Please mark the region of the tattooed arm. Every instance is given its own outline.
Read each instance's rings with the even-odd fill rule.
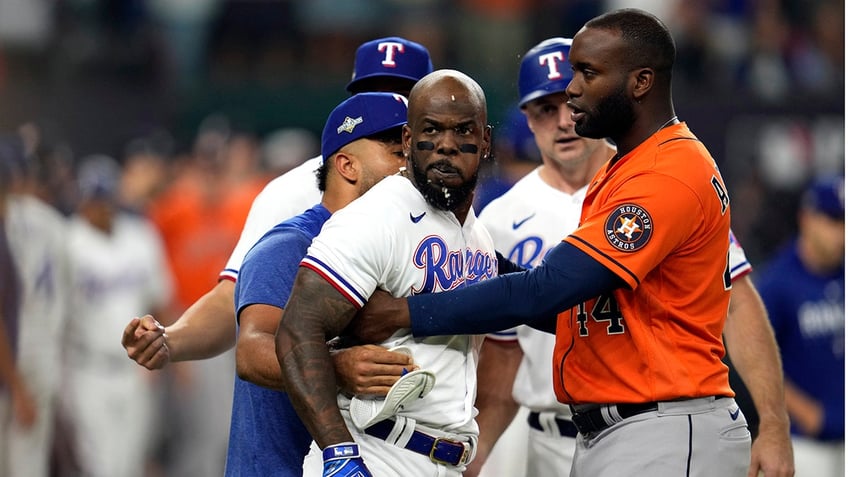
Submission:
[[[294,407],[320,448],[339,443],[353,441],[337,405],[337,384],[329,351],[326,341],[339,334],[352,319],[356,311],[356,307],[318,274],[309,268],[301,267],[297,273],[291,295],[276,333],[276,353],[283,375],[285,386]]]

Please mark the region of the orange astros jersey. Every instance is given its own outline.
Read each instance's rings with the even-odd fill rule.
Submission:
[[[581,304],[559,315],[554,360],[554,387],[559,400],[569,404],[645,402],[718,395],[734,396],[728,382],[728,368],[720,361],[724,353],[722,330],[728,310],[730,283],[727,259],[728,255],[730,219],[729,200],[716,164],[703,145],[683,123],[660,130],[623,158],[595,174],[584,201],[580,226],[564,240],[582,250],[623,279],[629,286]]]

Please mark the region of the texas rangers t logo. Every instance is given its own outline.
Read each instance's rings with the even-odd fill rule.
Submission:
[[[551,80],[562,78],[562,74],[559,70],[559,62],[565,62],[562,51],[558,51],[550,53],[538,56],[539,65],[543,66],[547,65],[548,69],[548,73],[547,78]]]
[[[386,67],[393,68],[397,66],[395,59],[395,52],[402,53],[404,52],[404,46],[402,43],[394,42],[382,42],[378,44],[378,51],[385,52],[385,57],[381,64]]]
[[[606,237],[609,243],[621,251],[632,252],[642,248],[648,241],[652,234],[652,220],[648,212],[638,205],[626,204],[615,209],[606,219]]]

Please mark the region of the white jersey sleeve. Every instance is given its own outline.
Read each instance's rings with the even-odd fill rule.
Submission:
[[[322,158],[318,156],[308,160],[301,165],[274,179],[266,185],[254,200],[250,210],[240,237],[224,269],[219,275],[219,279],[236,280],[245,256],[252,246],[269,230],[277,224],[301,213],[321,201],[321,194],[318,188],[315,172],[321,165]]]
[[[730,235],[729,260],[731,280],[731,282],[746,275],[752,271],[752,266],[749,262],[741,245],[731,230]]]

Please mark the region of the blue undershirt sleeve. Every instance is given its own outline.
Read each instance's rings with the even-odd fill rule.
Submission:
[[[412,296],[407,298],[413,335],[417,337],[424,336],[459,334],[481,334],[495,332],[523,324],[535,325],[546,330],[550,330],[550,322],[556,314],[592,297],[626,286],[625,282],[612,272],[579,249],[565,242],[561,242],[553,248],[542,263],[534,269],[503,275],[462,288],[445,292]]]

